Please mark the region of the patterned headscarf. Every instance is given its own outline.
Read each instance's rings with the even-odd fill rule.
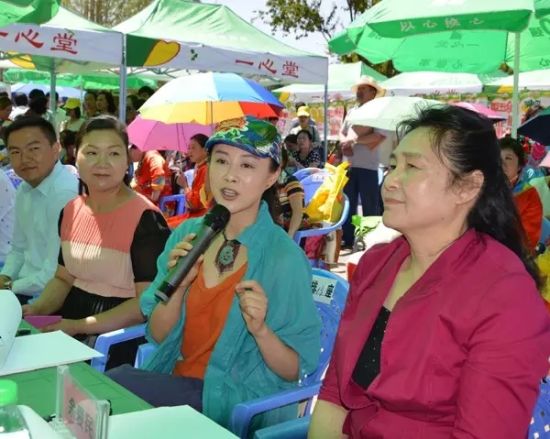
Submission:
[[[277,164],[281,164],[281,150],[282,140],[275,126],[268,122],[251,116],[221,121],[216,127],[214,133],[206,143],[206,147],[209,153],[216,144],[223,144],[234,146],[261,158],[272,158]]]

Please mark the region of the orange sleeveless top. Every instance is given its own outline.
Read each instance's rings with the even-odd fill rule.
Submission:
[[[174,375],[203,379],[211,354],[222,331],[235,294],[235,287],[241,280],[246,272],[247,264],[244,265],[218,285],[212,288],[207,288],[204,281],[203,266],[201,266],[197,277],[190,288],[186,302],[186,319],[184,327],[181,348],[182,360],[178,360],[174,369]]]

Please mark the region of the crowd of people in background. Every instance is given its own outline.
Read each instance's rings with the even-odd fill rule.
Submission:
[[[349,162],[348,182],[344,189],[351,211],[343,227],[342,245],[352,248],[355,234],[350,218],[361,210],[363,216],[382,215],[385,223],[403,236],[366,254],[356,271],[338,335],[334,355],[312,419],[311,437],[336,437],[343,432],[354,437],[382,437],[384,432],[423,431],[427,439],[462,432],[478,438],[524,432],[536,394],[538,379],[548,370],[550,320],[537,291],[540,279],[532,258],[540,249],[546,205],[534,180],[543,178],[547,189],[546,172],[532,153],[538,146],[528,139],[498,138],[490,121],[468,110],[448,105],[424,111],[399,126],[399,144],[386,145],[387,137],[373,128],[353,126],[346,117],[340,132],[338,149],[328,154],[307,102],[296,103],[296,118],[285,133],[278,132],[274,121],[246,117],[236,122],[226,121],[209,136],[198,133],[189,139],[186,152],[143,150],[131,143],[126,129],[155,90],[145,87],[128,96],[125,123],[117,120],[117,102],[109,90],[87,91],[82,101],[34,90],[28,94],[0,95],[0,289],[12,289],[23,305],[23,315],[59,314],[63,319],[43,330],[61,330],[92,346],[97,335],[146,321],[149,339],[157,348],[145,371],[131,368],[139,340],[119,345],[108,357],[109,376],[154,406],[188,404],[226,427],[234,404],[288,388],[316,367],[320,349],[320,324],[311,293],[311,270],[304,252],[292,239],[298,230],[313,226],[305,214],[305,190],[295,172],[307,168],[323,168],[326,163]],[[230,210],[231,220],[166,304],[155,299],[155,292],[171,267],[189,252],[204,215],[218,203]],[[353,88],[358,103],[347,114],[385,93],[372,78],[362,77]],[[176,215],[177,198],[164,204],[164,196],[181,195],[186,212]],[[256,422],[287,418],[292,405]],[[478,285],[473,294],[465,296],[462,285]],[[498,412],[482,420],[476,412]],[[432,292],[446,291],[444,300]]]

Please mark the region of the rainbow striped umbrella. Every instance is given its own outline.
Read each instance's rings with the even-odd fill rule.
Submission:
[[[263,118],[277,117],[283,107],[282,103],[270,92],[258,83],[233,73],[210,73],[195,74],[174,79],[163,86],[152,96],[145,103],[139,110],[143,119],[155,120],[169,124],[174,123],[190,123],[210,126],[224,120],[241,117],[247,115]]]

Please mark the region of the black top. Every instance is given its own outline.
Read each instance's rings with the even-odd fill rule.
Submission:
[[[390,315],[390,311],[384,307],[382,307],[373,325],[372,329],[356,364],[352,377],[354,382],[365,389],[369,386],[380,372],[380,365],[381,347],[383,338]]]
[[[162,214],[156,211],[148,209],[144,210],[135,231],[130,249],[130,253],[135,282],[152,282],[156,276],[157,272],[157,267],[156,262],[158,257],[164,249],[165,244],[170,234],[170,230]],[[65,266],[61,248],[58,259],[58,265]],[[63,209],[58,224],[60,229],[63,216]]]

